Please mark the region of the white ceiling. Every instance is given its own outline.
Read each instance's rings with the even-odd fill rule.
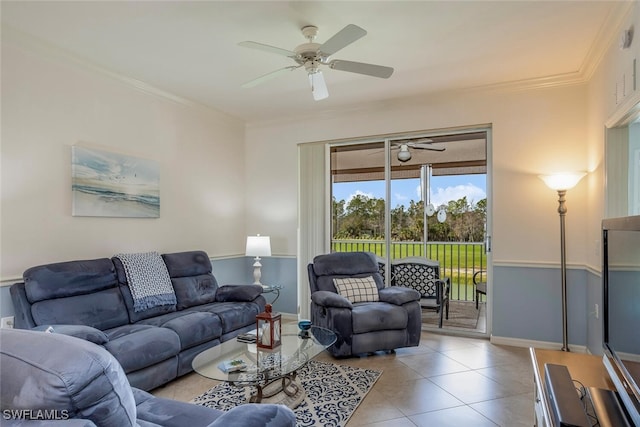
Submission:
[[[538,81],[551,77],[563,80],[582,79],[614,35],[611,30],[628,8],[629,2],[597,1],[203,1],[3,1],[0,5],[4,38],[8,34],[23,40],[43,41],[56,51],[75,56],[83,62],[225,112],[249,122],[353,108],[364,103],[383,102],[448,90],[523,81]],[[305,71],[298,69],[250,89],[240,88],[242,84],[259,76],[295,63],[288,58],[238,46],[240,41],[251,40],[290,50],[305,41],[299,29],[307,24],[319,27],[317,42],[322,43],[348,24],[355,24],[369,31],[367,35],[335,54],[336,58],[395,67],[395,73],[387,80],[324,68],[324,73],[330,95],[327,100],[313,101]]]

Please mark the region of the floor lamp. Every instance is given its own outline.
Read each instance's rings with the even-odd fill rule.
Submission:
[[[545,183],[550,188],[557,191],[559,203],[558,210],[560,221],[561,279],[562,307],[562,328],[563,338],[562,351],[569,352],[568,341],[567,310],[567,295],[566,272],[566,258],[565,235],[565,218],[567,210],[565,203],[566,192],[575,186],[586,173],[581,172],[579,173],[565,173],[549,175],[541,175],[539,176]]]

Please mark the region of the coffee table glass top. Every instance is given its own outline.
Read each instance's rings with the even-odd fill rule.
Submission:
[[[240,342],[234,338],[197,355],[192,362],[193,369],[199,374],[211,379],[241,384],[252,384],[275,380],[296,372],[310,360],[330,346],[336,341],[336,334],[328,329],[312,326],[306,335],[300,333],[297,325],[285,324],[282,328],[282,344],[274,350],[258,349],[255,344]],[[243,360],[247,367],[241,371],[225,373],[218,367],[222,362],[231,360]]]

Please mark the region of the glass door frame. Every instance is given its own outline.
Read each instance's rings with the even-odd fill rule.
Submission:
[[[440,129],[435,130],[397,134],[374,137],[356,138],[345,140],[325,141],[325,159],[326,181],[325,218],[324,226],[326,231],[326,237],[325,248],[331,252],[333,234],[332,223],[332,189],[333,181],[331,175],[331,149],[338,146],[357,145],[372,143],[384,143],[385,215],[385,236],[384,240],[385,250],[385,260],[388,264],[391,260],[390,250],[391,246],[391,163],[392,159],[391,144],[395,139],[424,138],[449,135],[460,135],[478,132],[484,132],[486,145],[486,197],[487,201],[486,212],[486,228],[485,237],[487,284],[487,296],[492,295],[493,283],[492,236],[492,211],[493,207],[492,180],[492,124],[486,124],[470,126]],[[486,328],[483,336],[490,336],[492,329],[492,314],[493,298],[488,297],[486,305]],[[389,283],[389,269],[385,269],[385,282]],[[422,196],[423,204],[427,200]],[[425,220],[423,227],[428,227]],[[428,239],[423,244],[428,244]]]

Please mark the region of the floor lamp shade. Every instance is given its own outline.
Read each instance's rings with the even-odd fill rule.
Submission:
[[[580,172],[578,173],[561,173],[550,175],[541,175],[539,176],[545,183],[550,188],[557,191],[559,204],[558,208],[558,212],[560,219],[560,248],[561,284],[562,306],[562,334],[563,338],[562,351],[569,351],[568,342],[567,307],[566,259],[565,228],[565,218],[567,211],[565,203],[566,192],[575,186],[586,173]]]
[[[270,236],[264,236],[256,235],[256,236],[247,236],[245,256],[255,256],[253,266],[254,284],[260,284],[261,272],[261,268],[260,257],[265,256],[271,256]]]
[[[546,175],[541,175],[539,176],[545,183],[548,187],[556,191],[561,190],[568,190],[574,187],[587,173],[581,172],[576,173],[561,173]]]

